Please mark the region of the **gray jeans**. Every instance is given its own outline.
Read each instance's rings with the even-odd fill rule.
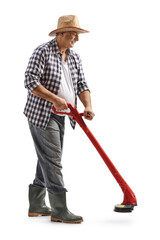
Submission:
[[[49,193],[54,194],[52,193],[66,192],[67,190],[68,189],[64,188],[64,184],[63,177],[61,171],[62,167],[61,162],[63,145],[63,141],[65,125],[65,117],[63,116],[58,116],[52,113],[48,124],[46,128],[46,129],[39,128],[34,125],[30,122],[28,122],[31,133],[33,139],[36,152],[38,157],[36,173],[35,178],[33,182],[33,184],[48,188],[47,189]]]

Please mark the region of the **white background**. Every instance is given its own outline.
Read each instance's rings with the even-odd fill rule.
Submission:
[[[159,178],[160,142],[160,96],[159,91],[160,69],[160,8],[159,1],[139,0],[82,1],[63,0],[59,1],[49,0],[15,0],[2,2],[0,8],[1,37],[0,52],[1,69],[0,73],[1,83],[0,97],[1,111],[1,171],[0,175],[1,187],[1,233],[4,239],[78,239],[143,239],[147,238],[159,239],[159,220],[160,212],[159,205],[160,197]],[[28,208],[28,185],[33,181],[36,165],[36,156],[26,119],[23,113],[27,92],[24,86],[24,73],[33,50],[39,45],[52,39],[47,34],[56,28],[58,16],[75,13],[79,19],[81,27],[91,32],[80,36],[80,40],[73,49],[81,55],[85,74],[92,96],[93,109],[96,115],[93,121],[85,121],[119,171],[135,193],[139,204],[132,213],[122,214],[113,212],[114,205],[122,202],[123,196],[121,189],[92,145],[78,125],[74,132],[71,128],[66,118],[66,131],[64,144],[63,169],[65,184],[68,190],[67,196],[68,206],[72,212],[83,216],[85,222],[81,224],[72,224],[51,223],[49,217],[28,218],[27,214]],[[83,112],[83,106],[79,101],[78,109]]]

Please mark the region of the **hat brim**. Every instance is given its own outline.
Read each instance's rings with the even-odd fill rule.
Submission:
[[[90,33],[88,32],[90,31],[79,28],[75,27],[62,27],[64,28],[59,28],[50,32],[49,35],[50,36],[55,36],[57,32],[58,33],[63,32],[74,31],[80,33]]]

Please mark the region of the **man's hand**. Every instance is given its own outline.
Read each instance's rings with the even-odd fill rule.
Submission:
[[[68,109],[68,107],[67,102],[63,99],[57,96],[55,100],[54,101],[54,106],[56,110],[63,110]]]
[[[84,110],[84,115],[85,119],[90,120],[92,120],[95,115],[91,107],[86,107]]]

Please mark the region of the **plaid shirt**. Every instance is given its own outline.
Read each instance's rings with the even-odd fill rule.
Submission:
[[[41,84],[47,89],[53,93],[57,94],[60,86],[61,80],[61,67],[62,55],[59,50],[56,40],[56,37],[50,41],[46,43],[41,45],[35,49],[29,61],[27,68],[25,72],[25,79],[24,84],[28,91],[27,101],[25,106],[24,113],[30,122],[38,127],[45,129],[49,121],[52,110],[53,103],[39,97],[38,97],[30,92],[35,88],[40,84]],[[81,60],[78,54],[71,50],[67,48],[67,52],[68,58],[67,58],[69,69],[70,69],[75,93],[75,102],[77,107],[77,95],[84,91],[89,89],[85,80],[84,74],[83,72]],[[74,130],[76,122],[69,116],[71,125]]]

